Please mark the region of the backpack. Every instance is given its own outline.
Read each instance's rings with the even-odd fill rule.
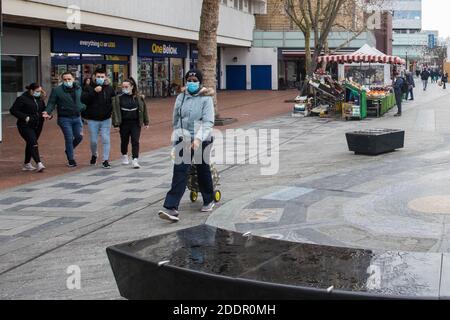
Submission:
[[[403,82],[402,80],[402,84],[401,89],[403,94],[404,94],[408,93],[409,89],[409,85],[407,81],[406,82],[405,78],[402,78]]]

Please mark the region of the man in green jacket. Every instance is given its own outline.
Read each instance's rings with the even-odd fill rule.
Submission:
[[[58,117],[58,123],[63,133],[65,139],[66,153],[68,161],[68,167],[76,167],[77,165],[74,156],[74,149],[83,141],[83,125],[81,117],[81,113],[86,107],[81,101],[82,89],[78,84],[74,82],[74,76],[69,72],[65,72],[62,76],[63,83],[59,86],[53,89],[48,102],[45,112],[43,113],[43,117],[49,120],[54,110],[57,109]]]

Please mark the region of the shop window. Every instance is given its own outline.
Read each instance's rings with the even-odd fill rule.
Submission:
[[[140,58],[140,61],[138,65],[138,78],[139,88],[140,92],[146,96],[147,97],[152,97],[153,95],[153,66],[152,59],[150,58]]]
[[[171,82],[170,89],[170,93],[171,95],[175,95],[179,93],[181,89],[181,88],[184,84],[183,82],[184,74],[183,76],[184,71],[183,66],[183,59],[172,58],[170,61],[171,72],[170,76]]]
[[[154,97],[165,97],[169,96],[169,91],[168,64],[168,58],[163,58],[159,59],[154,59]]]
[[[2,98],[2,102],[3,108],[2,112],[6,112],[10,108],[17,96],[24,92],[27,85],[34,82],[38,82],[38,56],[24,56],[2,55]]]

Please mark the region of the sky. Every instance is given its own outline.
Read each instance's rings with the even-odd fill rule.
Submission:
[[[450,0],[422,0],[423,18],[423,30],[438,30],[440,37],[450,37]]]

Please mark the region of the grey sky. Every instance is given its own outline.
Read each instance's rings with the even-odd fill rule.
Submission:
[[[450,37],[450,24],[449,20],[450,6],[450,0],[423,0],[423,30],[439,30],[440,37]]]

